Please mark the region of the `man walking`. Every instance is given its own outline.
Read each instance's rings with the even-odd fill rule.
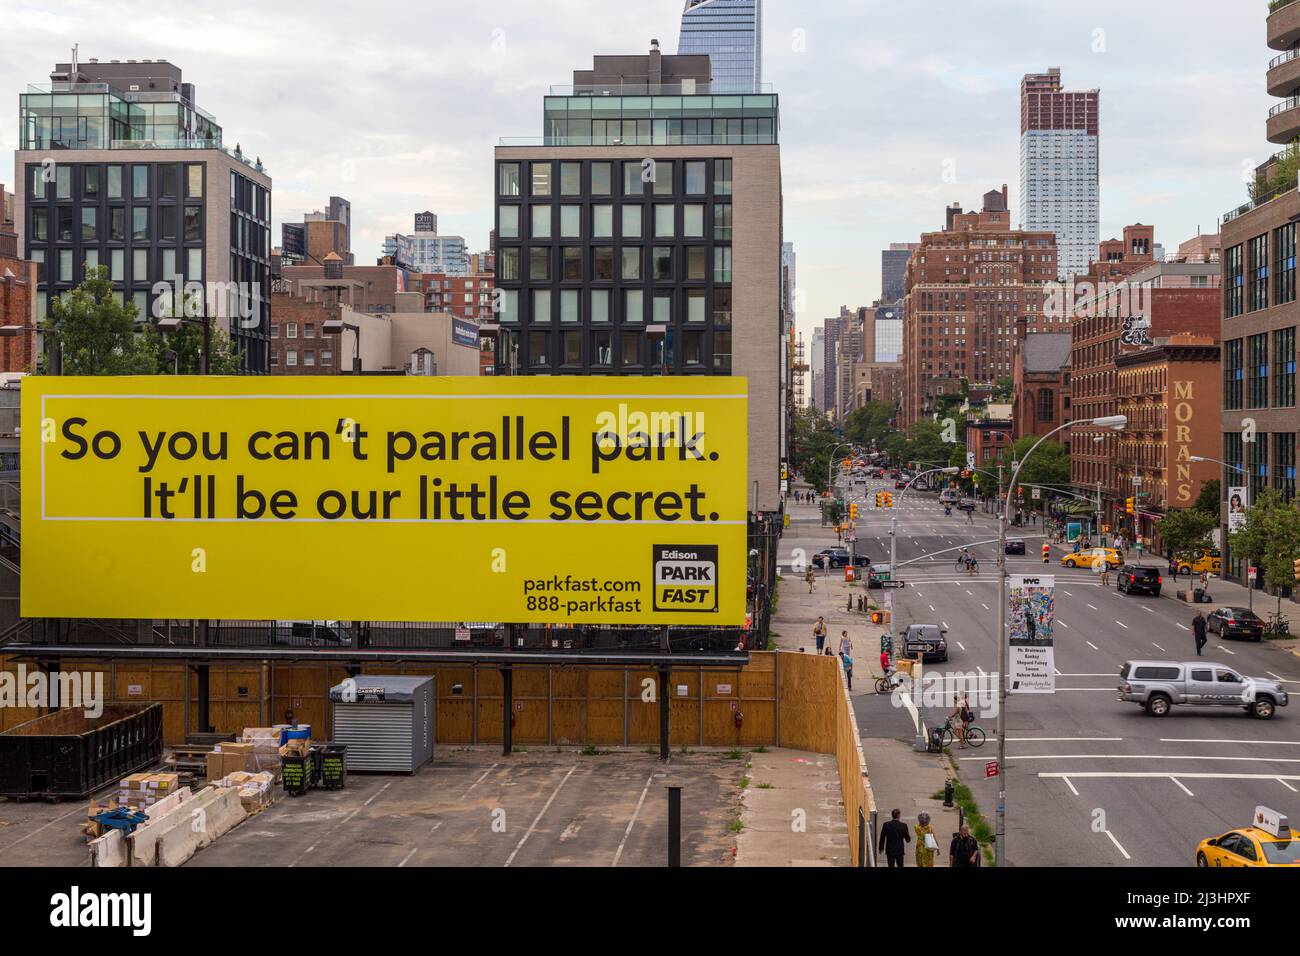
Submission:
[[[827,634],[827,630],[823,615],[819,616],[814,627],[814,634],[816,645],[816,652],[822,655],[824,648]]]
[[[852,692],[853,662],[850,654],[843,651],[840,655],[840,661],[844,669],[846,677],[848,691]]]
[[[891,819],[882,825],[877,850],[878,854],[883,848],[887,861],[888,867],[904,868],[905,845],[911,842],[911,836],[907,825],[901,821],[901,812],[898,808],[891,811]]]
[[[963,822],[958,832],[954,834],[950,848],[950,859],[949,866],[954,868],[961,867],[969,868],[978,866],[978,858],[979,850],[978,843],[970,833],[969,826]]]
[[[806,571],[805,578],[808,588],[808,593],[810,594],[814,593],[816,576],[813,568],[810,564]]]
[[[1203,613],[1199,609],[1193,619],[1193,629],[1195,638],[1196,650],[1197,656],[1202,656],[1202,650],[1207,642],[1207,628],[1206,619]]]

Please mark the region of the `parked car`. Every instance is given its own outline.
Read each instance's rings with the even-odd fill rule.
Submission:
[[[973,499],[966,498],[958,501],[957,508],[960,510],[968,512],[972,512],[976,509],[976,504]]]
[[[1195,561],[1180,560],[1177,567],[1177,574],[1198,574],[1202,573],[1217,574],[1221,572],[1221,552],[1216,549],[1204,551]]]
[[[906,482],[901,479],[897,479],[894,483],[894,489],[897,490],[906,489]]]
[[[1201,661],[1180,663],[1162,661],[1140,660],[1127,662],[1120,668],[1119,700],[1139,704],[1152,716],[1165,717],[1172,706],[1185,704],[1240,707],[1259,719],[1270,719],[1277,708],[1287,706],[1290,697],[1280,681],[1243,676],[1230,667]]]
[[[1207,615],[1207,630],[1224,638],[1238,638],[1259,641],[1263,640],[1264,621],[1252,611],[1247,608],[1235,607],[1221,607]]]
[[[1162,583],[1162,577],[1158,568],[1128,564],[1120,569],[1117,575],[1116,586],[1118,591],[1125,593],[1147,593],[1158,597],[1161,591]]]
[[[1026,545],[1024,540],[1019,538],[1007,538],[1004,547],[1004,554],[1026,555]]]
[[[948,652],[946,638],[947,630],[936,624],[912,624],[907,627],[900,640],[905,656],[914,657],[920,653],[923,663],[948,662]]]
[[[1119,567],[1124,563],[1117,550],[1110,548],[1088,548],[1076,553],[1068,553],[1060,559],[1060,564],[1065,567],[1076,568],[1090,568],[1095,567],[1099,559],[1103,559],[1111,570]]]
[[[850,558],[848,550],[843,548],[829,548],[818,552],[811,559],[813,564],[820,569],[845,567],[849,564]]]

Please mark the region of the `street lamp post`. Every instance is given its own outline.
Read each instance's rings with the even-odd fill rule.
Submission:
[[[952,475],[959,473],[960,469],[954,466],[936,468],[921,472],[916,475],[906,483],[901,491],[898,500],[900,504],[907,491],[923,476],[939,473]],[[890,576],[892,581],[896,562],[896,519],[891,513],[890,544]]]
[[[999,789],[996,809],[995,862],[998,867],[1005,865],[1005,832],[1007,773],[1005,757],[1007,678],[1009,643],[1006,631],[1007,570],[1005,556],[1007,517],[1011,494],[1017,484],[1019,472],[1036,449],[1050,437],[1074,425],[1085,424],[1120,431],[1127,425],[1127,415],[1099,417],[1087,422],[1073,422],[1062,425],[1040,438],[1015,465],[998,518],[999,528],[999,544],[997,557],[998,573],[998,613],[997,618],[999,705],[997,719],[998,756],[997,763]]]
[[[183,324],[202,325],[202,346],[199,358],[200,365],[199,373],[204,375],[209,374],[211,341],[211,325],[209,319],[206,315],[200,318],[165,316],[157,320],[156,327],[161,332],[174,332],[179,330]]]
[[[1249,474],[1243,466],[1234,465],[1216,458],[1205,456],[1193,455],[1188,458],[1193,462],[1210,462],[1218,464],[1226,469],[1230,469],[1240,474]],[[1248,605],[1253,611],[1253,586],[1248,579]],[[1226,581],[1226,562],[1221,561],[1220,574],[1220,579]],[[1227,544],[1226,540],[1222,543]]]

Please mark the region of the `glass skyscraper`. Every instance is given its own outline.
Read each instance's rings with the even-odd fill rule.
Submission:
[[[711,59],[714,92],[759,93],[762,82],[762,0],[686,0],[678,47],[678,54],[708,54]]]

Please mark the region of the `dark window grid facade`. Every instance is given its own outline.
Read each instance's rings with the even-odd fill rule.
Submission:
[[[1272,334],[1273,344],[1273,408],[1291,408],[1295,406],[1296,390],[1296,358],[1295,347],[1296,327],[1274,330]]]
[[[1243,310],[1244,288],[1243,247],[1239,245],[1227,249],[1224,255],[1223,291],[1224,299],[1224,316],[1229,318],[1241,315]]]
[[[506,323],[498,342],[497,363],[507,375],[515,362],[520,373],[601,374],[730,373],[731,320],[718,321],[714,314],[715,296],[730,294],[730,282],[714,282],[714,250],[731,246],[716,239],[715,198],[729,206],[730,191],[715,196],[714,159],[676,158],[657,162],[656,173],[672,170],[671,187],[644,182],[640,194],[624,194],[623,160],[506,160],[498,163],[497,187],[504,181],[499,167],[519,164],[520,193],[498,197],[498,248],[518,250],[519,279],[497,278],[497,287],[517,292],[518,323]],[[518,204],[519,239],[500,239],[500,207],[507,204]],[[671,316],[664,336],[650,335],[646,328],[654,324],[655,296],[668,296]],[[579,194],[561,195],[562,163],[581,162]],[[703,205],[703,236],[684,237],[686,205]],[[532,237],[532,206],[551,207],[550,237]],[[592,322],[590,291],[609,291],[609,322]],[[592,195],[591,166],[610,162],[611,191]],[[673,236],[655,236],[656,204],[673,206]],[[579,236],[561,236],[560,206],[578,206]],[[544,195],[533,195],[533,162],[550,163],[550,188]],[[607,205],[614,206],[609,236],[594,237],[594,208]],[[641,207],[641,237],[624,237],[623,216],[625,207]],[[623,279],[623,249],[639,249],[640,279]],[[561,292],[578,292],[578,321],[561,321]],[[703,163],[704,190],[686,193],[688,163]],[[656,248],[671,249],[671,274],[665,279],[656,278]],[[642,312],[639,320],[626,317],[625,292],[642,291]],[[704,322],[687,321],[689,293],[703,294]],[[533,314],[535,289],[550,291],[550,315],[542,318]],[[580,250],[581,278],[566,278],[566,250]],[[702,255],[703,278],[687,279],[688,257],[691,249]],[[612,279],[595,279],[598,250],[605,252],[612,264]],[[534,252],[544,251],[545,269],[534,270]]]
[[[229,280],[250,291],[253,313],[246,322],[242,316],[232,317],[230,321],[232,344],[241,357],[241,369],[253,373],[266,373],[269,369],[269,335],[271,300],[270,257],[271,251],[270,226],[272,214],[270,190],[231,169],[230,174],[230,261]]]
[[[1224,377],[1223,390],[1224,408],[1228,410],[1240,410],[1243,406],[1243,388],[1244,370],[1243,361],[1244,343],[1242,339],[1234,339],[1224,343],[1223,372]]]
[[[1274,284],[1273,303],[1277,305],[1293,302],[1296,297],[1296,223],[1290,223],[1274,230]]]
[[[1296,479],[1296,432],[1280,432],[1273,435],[1272,486],[1280,492],[1288,502],[1294,500]]]
[[[1268,458],[1270,439],[1270,434],[1258,431],[1254,436],[1253,441],[1244,443],[1245,450],[1248,460],[1247,467],[1249,476],[1250,502],[1258,501],[1261,493],[1268,486],[1269,480]]]
[[[1251,239],[1248,244],[1249,262],[1249,279],[1247,291],[1247,311],[1258,311],[1268,308],[1268,286],[1269,270],[1267,233]]]
[[[24,178],[27,190],[25,213],[26,254],[42,253],[45,259],[39,270],[38,292],[52,298],[69,291],[85,279],[85,263],[92,252],[98,255],[98,263],[112,270],[113,251],[122,252],[121,279],[112,279],[114,289],[122,293],[126,301],[137,301],[144,295],[143,321],[152,314],[154,302],[153,285],[160,281],[173,282],[172,276],[163,276],[163,250],[175,250],[176,269],[186,281],[207,279],[205,275],[189,275],[188,267],[189,250],[197,250],[202,264],[206,250],[206,214],[203,195],[186,197],[187,166],[199,167],[203,194],[207,194],[206,163],[67,163],[70,180],[69,198],[59,199],[54,183],[41,183],[42,165],[27,163]],[[132,185],[137,167],[145,171],[148,196],[135,197]],[[109,198],[109,167],[121,168],[121,194]],[[60,274],[60,253],[66,250],[72,251],[72,272],[66,279]],[[170,195],[162,197],[163,167],[170,168],[169,183],[175,185]],[[137,209],[144,212],[145,237],[136,239]],[[146,269],[137,274],[135,251],[146,250]],[[86,211],[94,211],[93,236],[87,226]],[[43,213],[45,223],[43,239],[36,223]],[[60,222],[71,222],[71,233],[61,232]],[[94,195],[87,195],[89,183],[96,183]]]
[[[1246,340],[1247,384],[1247,409],[1263,409],[1269,407],[1269,390],[1268,337],[1266,333],[1249,336]]]

